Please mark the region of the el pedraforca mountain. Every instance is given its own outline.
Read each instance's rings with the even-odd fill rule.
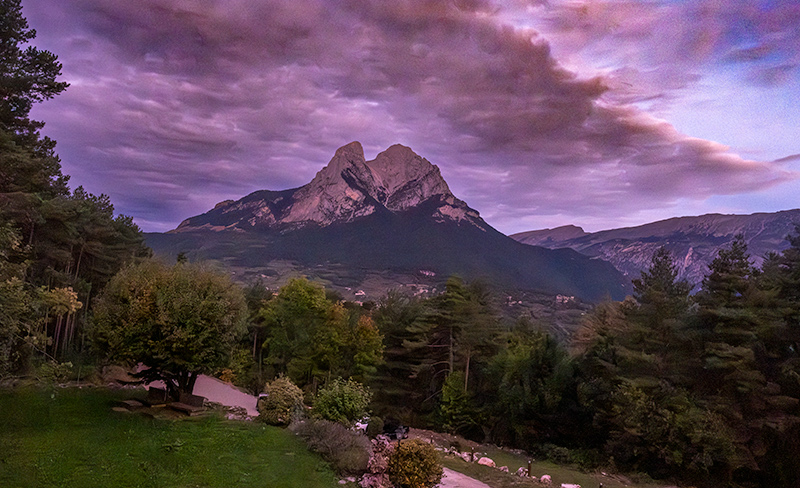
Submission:
[[[619,299],[624,297],[628,281],[608,262],[587,257],[571,249],[552,250],[520,243],[495,230],[481,218],[478,212],[453,195],[437,167],[405,146],[394,145],[366,162],[361,144],[353,142],[338,149],[328,164],[307,184],[298,188],[279,191],[260,190],[235,201],[223,201],[206,213],[186,219],[175,230],[161,234],[147,234],[147,243],[157,254],[173,258],[181,252],[192,260],[208,259],[224,262],[240,279],[273,278],[286,274],[306,274],[321,279],[334,288],[351,290],[371,284],[385,290],[418,281],[421,276],[443,281],[452,274],[467,280],[481,279],[497,287],[573,296],[592,301],[608,296]]]
[[[486,224],[480,219],[479,214],[453,195],[437,167],[413,152],[410,148],[397,144],[382,152],[372,161],[366,161],[360,142],[353,142],[338,149],[329,163],[305,186],[293,190],[255,192],[238,201],[224,201],[207,213],[187,219],[174,232],[204,229],[219,231],[228,229],[249,230],[277,229],[285,231],[311,226],[324,227],[339,223],[348,223],[376,213],[401,213],[427,202],[436,208],[430,217],[438,221],[450,220],[460,223],[467,223],[483,229]]]

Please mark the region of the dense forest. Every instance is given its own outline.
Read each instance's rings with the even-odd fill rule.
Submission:
[[[800,227],[789,237],[790,249],[767,256],[761,269],[754,268],[741,238],[717,254],[696,294],[678,276],[672,257],[664,248],[655,253],[649,268],[634,283],[634,294],[623,301],[601,303],[585,316],[582,327],[566,342],[556,341],[548,332],[548,324],[504,318],[492,290],[478,282],[468,283],[451,276],[443,294],[425,299],[391,291],[377,303],[352,303],[316,283],[297,277],[275,292],[258,283],[244,287],[233,285],[225,274],[188,263],[154,264],[133,219],[115,214],[109,197],[69,188],[52,140],[41,135],[42,122],[29,119],[31,106],[65,91],[56,55],[26,45],[35,37],[21,13],[19,1],[2,0],[0,36],[0,379],[78,360],[98,366],[111,359],[134,362],[143,356],[169,370],[193,365],[175,378],[179,388],[190,388],[193,374],[207,371],[258,393],[274,377],[284,375],[310,395],[339,378],[351,378],[372,388],[374,414],[508,446],[584,467],[634,471],[697,486],[800,486]],[[134,329],[157,338],[146,344],[137,343],[128,332]],[[221,325],[218,341],[206,324]],[[170,347],[158,349],[166,337]]]

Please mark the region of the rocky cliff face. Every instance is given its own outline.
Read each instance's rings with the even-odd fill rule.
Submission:
[[[800,209],[772,213],[760,213],[749,215],[730,215],[712,214],[695,217],[675,218],[635,227],[610,230],[587,234],[580,227],[570,226],[519,233],[509,236],[522,243],[550,248],[570,248],[592,257],[597,257],[610,262],[621,271],[632,278],[638,277],[641,271],[649,267],[653,253],[663,245],[673,254],[681,277],[698,286],[707,272],[708,266],[720,249],[729,246],[736,235],[741,234],[747,243],[752,262],[759,267],[766,253],[782,251],[788,247],[786,236],[793,232],[795,224],[800,224]]]
[[[353,142],[338,149],[329,163],[306,186],[281,192],[261,191],[253,193],[237,201],[220,202],[212,211],[183,221],[174,232],[182,232],[200,229],[217,230],[233,229],[244,230],[264,228],[288,230],[301,228],[311,225],[323,227],[336,223],[346,223],[379,212],[403,212],[429,201],[439,202],[430,216],[439,221],[448,220],[470,224],[484,230],[485,225],[478,213],[453,195],[436,166],[416,154],[409,148],[398,144],[390,147],[371,161],[366,161],[361,143]]]

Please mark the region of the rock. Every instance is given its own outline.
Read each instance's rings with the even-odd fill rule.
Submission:
[[[526,477],[528,476],[528,472],[526,468],[524,467],[519,467],[516,473],[517,476],[522,477]]]
[[[101,374],[104,383],[113,383],[128,384],[141,382],[142,381],[134,377],[125,369],[117,365],[110,365],[104,367]]]
[[[581,488],[581,485],[577,484],[570,484],[562,483],[561,486],[561,488]]]
[[[372,473],[368,473],[363,476],[359,484],[363,488],[391,488],[392,484],[389,477],[386,473],[376,474]]]
[[[500,471],[508,473],[509,472],[509,468],[507,466],[503,466],[499,468]]]
[[[471,462],[473,461],[471,453],[467,452],[463,452],[458,455],[466,462]]]
[[[549,475],[542,475],[539,481],[543,484],[549,485],[552,484],[551,476]]]
[[[478,464],[491,467],[496,467],[496,466],[495,462],[491,459],[487,457],[483,457],[478,460]]]

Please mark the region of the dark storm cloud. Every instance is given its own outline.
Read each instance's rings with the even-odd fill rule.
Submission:
[[[337,147],[353,140],[363,141],[369,155],[400,141],[439,165],[455,193],[483,212],[489,222],[502,227],[532,215],[621,213],[668,204],[678,198],[701,198],[762,188],[793,176],[767,163],[743,160],[718,144],[690,138],[607,93],[620,78],[581,78],[561,66],[551,54],[550,44],[535,31],[510,27],[497,20],[497,5],[478,1],[352,1],[256,2],[241,0],[142,0],[138,1],[78,0],[47,5],[24,3],[27,15],[40,34],[36,44],[59,53],[70,89],[37,112],[57,140],[66,171],[91,191],[110,193],[118,209],[133,215],[147,229],[166,230],[186,217],[208,210],[215,202],[261,188],[280,189],[303,185],[327,162]],[[626,35],[639,36],[632,26]]]

